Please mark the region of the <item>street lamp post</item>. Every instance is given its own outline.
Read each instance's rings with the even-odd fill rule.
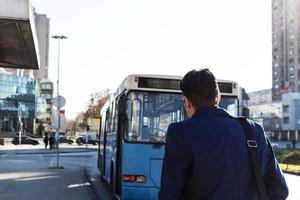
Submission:
[[[58,64],[57,77],[57,98],[59,95],[59,79],[60,81],[59,77],[60,73],[59,75],[60,69],[60,40],[65,39],[67,39],[67,37],[62,35],[53,35],[55,36],[50,36],[54,39],[58,39],[58,62],[57,60]],[[57,157],[57,168],[59,168],[59,138],[60,122],[60,107],[58,107],[57,110],[57,115],[58,121],[56,135]]]

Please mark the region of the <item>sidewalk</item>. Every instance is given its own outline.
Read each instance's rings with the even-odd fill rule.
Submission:
[[[114,198],[110,191],[108,184],[101,180],[99,171],[96,164],[97,157],[95,160],[91,161],[94,165],[87,165],[81,168],[83,175],[90,186],[90,188],[94,195],[97,200],[113,200]],[[56,154],[58,150],[54,149],[50,150],[51,149],[44,149],[42,145],[33,146],[31,145],[23,145],[19,146],[17,145],[7,144],[3,146],[0,146],[0,161],[1,159],[1,154],[14,155],[18,156],[19,155],[41,154],[46,156],[46,154]],[[77,145],[72,145],[64,144],[60,146],[59,152],[63,154],[64,153],[69,153],[72,155],[72,153],[95,152],[96,153],[98,146],[88,146],[88,148],[84,145],[81,146]],[[64,172],[69,171],[67,170],[63,170]]]
[[[92,159],[94,161],[93,157],[89,156],[68,156],[72,154],[64,154],[60,165],[64,167],[60,169],[53,168],[51,164],[55,163],[56,157],[55,155],[37,154],[28,154],[24,155],[18,154],[1,154],[0,177],[0,199],[11,200],[21,199],[24,200],[71,200],[96,200],[96,198],[91,187],[86,178],[83,169],[83,165]]]

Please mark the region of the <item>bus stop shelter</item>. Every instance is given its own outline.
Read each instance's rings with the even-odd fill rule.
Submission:
[[[0,67],[5,68],[34,69],[39,70],[39,51],[36,28],[35,23],[33,9],[31,5],[30,0],[0,0]]]

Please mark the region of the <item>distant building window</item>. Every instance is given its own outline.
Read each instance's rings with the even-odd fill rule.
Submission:
[[[52,97],[52,95],[50,94],[42,94],[42,96],[46,99],[51,99]]]
[[[289,63],[294,63],[294,58],[289,58]]]
[[[276,69],[279,65],[279,63],[275,63],[274,66]]]
[[[289,117],[284,117],[283,120],[284,125],[285,124],[289,124]]]
[[[294,66],[290,66],[289,68],[291,72],[292,71],[294,70]]]
[[[290,74],[290,78],[294,78],[295,77],[294,74]]]
[[[278,89],[279,87],[279,85],[277,83],[275,86],[275,89]]]
[[[283,105],[283,111],[284,113],[288,113],[289,111],[289,105]]]
[[[42,89],[44,89],[51,90],[52,88],[52,84],[42,84]]]

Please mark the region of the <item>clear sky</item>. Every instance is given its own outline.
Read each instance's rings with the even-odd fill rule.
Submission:
[[[60,78],[60,94],[66,98],[66,118],[74,118],[77,114],[85,109],[91,93],[100,90],[108,88],[114,91],[125,77],[129,74],[137,73],[183,75],[191,69],[210,68],[218,79],[225,79],[238,81],[239,85],[245,88],[247,92],[263,89],[271,88],[272,71],[271,16],[271,0],[134,0],[32,0],[32,4],[36,9],[36,13],[47,14],[50,19],[50,35],[64,35],[70,38],[61,41]],[[50,39],[49,72],[49,77],[55,84],[57,79],[57,40]]]

